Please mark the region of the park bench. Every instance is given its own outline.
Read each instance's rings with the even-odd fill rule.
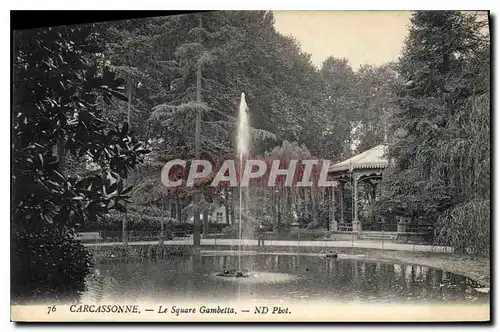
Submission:
[[[222,233],[219,229],[215,228],[211,228],[213,229],[208,229],[208,234],[220,234]]]
[[[172,233],[174,237],[186,237],[186,232],[184,231],[173,231]]]
[[[339,231],[344,232],[352,232],[353,228],[352,225],[339,225],[338,228]]]
[[[82,241],[98,241],[102,240],[102,238],[100,234],[100,232],[82,232],[77,234],[77,238]]]

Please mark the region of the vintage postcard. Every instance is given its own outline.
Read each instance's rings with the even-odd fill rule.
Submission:
[[[488,11],[271,11],[265,10],[143,14],[110,14],[109,20],[29,28],[12,28],[12,125],[11,321],[19,322],[414,322],[490,321],[490,124],[490,24]]]

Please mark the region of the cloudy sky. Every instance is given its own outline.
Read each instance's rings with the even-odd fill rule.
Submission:
[[[380,65],[397,59],[402,48],[404,40],[408,32],[407,28],[411,13],[406,11],[274,11],[275,21],[275,28],[284,35],[292,35],[299,41],[303,50],[307,53],[311,54],[313,63],[318,66],[330,55],[340,58],[346,57],[355,69],[364,64]]]

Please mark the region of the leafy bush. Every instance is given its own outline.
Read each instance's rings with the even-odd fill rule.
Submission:
[[[286,234],[290,232],[291,226],[290,224],[286,223],[280,223],[275,225],[273,230],[281,234]]]
[[[62,235],[60,232],[46,228],[36,232],[14,232],[12,239],[12,252],[11,290],[13,298],[24,300],[52,299],[57,300],[72,301],[85,289],[84,278],[89,273],[91,256],[85,249],[81,243],[70,234]]]
[[[238,227],[234,225],[229,225],[231,226],[226,226],[226,227],[222,229],[222,233],[223,233],[227,236],[233,238],[237,238],[239,233],[238,232],[239,228]]]
[[[129,251],[117,251],[118,255],[115,257],[128,259],[139,258],[143,259],[146,258],[156,259],[166,257],[185,257],[191,254],[191,246],[185,245],[171,245],[162,247],[156,246],[151,246],[148,248],[144,247],[140,247],[136,249],[131,252],[129,246]]]
[[[187,256],[191,254],[191,249],[193,249],[189,246],[166,246],[164,249],[166,255],[171,256],[183,257]]]
[[[189,223],[179,223],[173,225],[173,230],[177,232],[184,232],[188,234],[193,233],[194,229],[194,225]]]
[[[298,232],[282,233],[277,233],[275,232],[267,235],[266,239],[275,240],[292,240],[290,241],[298,240],[303,241],[314,240],[318,240],[323,239],[330,236],[329,232],[323,229],[314,229],[310,230],[302,229]]]
[[[296,223],[298,223],[300,228],[304,228],[313,221],[312,218],[313,217],[309,214],[302,213],[298,218],[297,217]]]
[[[474,255],[488,255],[490,247],[490,200],[472,200],[452,208],[439,218],[437,226],[439,230],[437,241],[439,244],[452,246],[459,251]]]
[[[127,229],[131,237],[130,240],[142,241],[153,240],[158,240],[161,228],[161,221],[164,221],[165,240],[173,238],[172,232],[173,230],[173,219],[136,213],[136,212],[126,214],[122,213],[113,213],[106,216],[102,221],[93,223],[80,228],[79,232],[100,232],[102,237],[107,241],[122,241],[122,225],[125,218],[127,218]]]
[[[16,32],[14,50],[15,55],[14,68],[12,134],[13,140],[12,163],[12,192],[13,218],[11,235],[12,243],[12,293],[14,297],[31,298],[46,295],[60,297],[71,297],[84,288],[84,278],[88,271],[89,256],[79,241],[66,232],[114,209],[122,211],[131,188],[125,188],[124,180],[131,169],[143,161],[147,152],[130,132],[127,124],[120,126],[103,118],[103,103],[109,104],[113,97],[128,99],[118,92],[123,80],[118,80],[114,74],[98,60],[102,55],[104,43],[94,25],[66,26],[20,31]],[[78,173],[73,166],[88,166],[84,154],[95,167],[94,171]]]
[[[121,245],[107,247],[104,250],[96,251],[95,254],[101,261],[128,261],[150,259],[160,259],[168,257],[185,257],[191,254],[191,246],[185,245],[170,245],[161,247],[157,245],[153,246],[130,246],[125,248]]]
[[[209,222],[211,223],[208,223],[209,230],[214,231],[221,232],[226,226],[227,228],[227,224],[219,223],[215,223]],[[203,230],[203,226],[202,224],[202,228]]]
[[[316,240],[331,236],[329,232],[323,229],[314,229],[312,230],[300,230],[299,235],[299,239],[302,240]]]

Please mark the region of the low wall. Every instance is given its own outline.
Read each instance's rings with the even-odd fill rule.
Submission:
[[[421,233],[398,233],[397,235],[397,239],[401,241],[425,241],[425,234]]]
[[[338,232],[332,232],[332,239],[336,241],[362,240],[371,240],[382,241],[382,237],[386,241],[393,241],[395,240],[399,242],[425,242],[425,234],[417,233],[407,233],[387,232],[363,231],[359,234],[348,232],[336,231]]]
[[[399,243],[392,241],[356,240],[352,240],[352,234],[345,234],[351,236],[348,240],[331,239],[319,240],[265,240],[265,246],[290,247],[298,247],[347,248],[366,248],[388,250],[453,253],[453,248],[444,246],[424,245],[403,243]],[[166,255],[170,256],[188,256],[194,249],[192,239],[188,238],[183,240],[177,240],[165,241],[163,252],[164,254],[157,254],[158,241],[145,241],[130,243],[128,245],[128,250],[133,257],[161,257]],[[257,247],[259,241],[252,239],[245,239],[241,240],[233,239],[201,239],[201,246],[213,246],[217,248],[246,248]],[[120,255],[128,256],[122,253],[123,247],[123,243],[102,243],[98,244],[84,244],[93,252],[98,252],[97,257],[109,257],[114,258]],[[98,251],[104,251],[104,253]]]

